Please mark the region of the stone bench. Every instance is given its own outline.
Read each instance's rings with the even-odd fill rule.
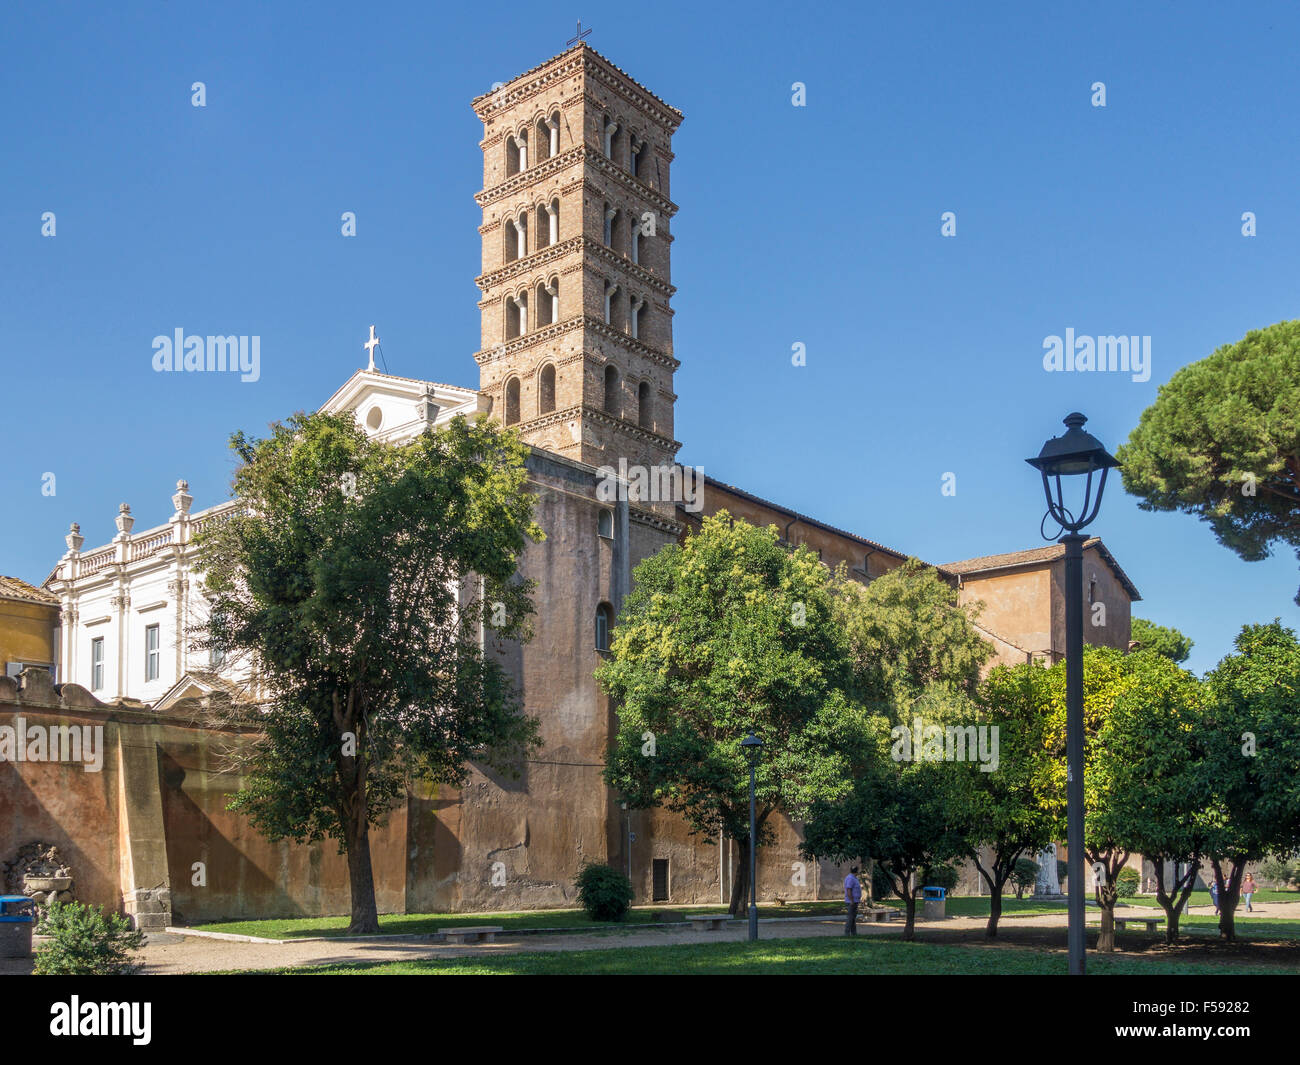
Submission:
[[[886,907],[875,909],[870,909],[859,915],[859,920],[870,920],[876,923],[886,923],[892,920],[895,912],[894,908]]]
[[[694,931],[715,931],[723,929],[732,918],[729,914],[713,915],[689,915],[688,919]]]
[[[491,943],[495,941],[495,935],[503,930],[503,926],[482,926],[478,927],[440,928],[438,933],[443,936],[445,942],[460,944],[479,942]]]
[[[1158,931],[1158,926],[1164,923],[1164,917],[1153,918],[1133,917],[1115,917],[1114,922],[1115,927],[1123,931],[1128,923],[1144,924],[1148,932],[1153,933]]]

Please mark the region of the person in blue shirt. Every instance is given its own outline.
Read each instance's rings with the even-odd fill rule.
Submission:
[[[856,925],[857,913],[862,897],[862,891],[861,884],[856,875],[859,871],[857,866],[853,866],[844,881],[845,901],[847,909],[847,915],[844,934],[856,936],[857,932]]]

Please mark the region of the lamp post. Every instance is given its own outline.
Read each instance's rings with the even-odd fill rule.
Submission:
[[[1068,432],[1045,443],[1038,457],[1025,460],[1041,472],[1048,510],[1047,515],[1063,530],[1059,540],[1065,548],[1067,700],[1067,766],[1068,932],[1069,971],[1072,976],[1085,974],[1084,821],[1083,633],[1082,548],[1085,538],[1080,531],[1097,517],[1109,469],[1120,464],[1097,439],[1083,430],[1087,417],[1075,411],[1063,419]],[[1082,504],[1077,513],[1065,505],[1061,477],[1086,476]],[[1093,499],[1093,476],[1100,470],[1100,476]]]
[[[756,767],[762,746],[762,741],[751,731],[741,744],[749,760],[749,818],[750,822],[749,845],[749,881],[750,895],[748,911],[748,939],[755,942],[758,937],[758,920],[756,900],[756,826],[755,777]]]

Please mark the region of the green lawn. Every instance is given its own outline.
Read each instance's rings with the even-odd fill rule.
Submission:
[[[460,927],[490,924],[506,929],[565,928],[600,930],[655,923],[654,915],[670,909],[662,906],[634,908],[623,923],[594,922],[581,910],[551,910],[520,912],[405,914],[379,915],[380,934],[429,934],[446,927]],[[345,936],[350,918],[343,916],[224,922],[192,926],[199,930],[281,939]],[[782,906],[760,906],[759,917],[792,917],[843,914],[843,904],[838,902],[792,902]],[[726,906],[716,905],[672,908],[670,912],[684,916],[689,913],[725,913]]]
[[[1288,891],[1270,890],[1257,891],[1252,897],[1252,905],[1275,902],[1300,902],[1300,891]],[[1213,904],[1208,891],[1194,891],[1189,900],[1192,906],[1205,906]],[[1143,895],[1129,898],[1123,901],[1141,905],[1159,905],[1154,895]],[[1239,900],[1239,912],[1245,913],[1244,901]],[[1296,915],[1300,917],[1300,907]]]
[[[621,975],[798,974],[847,975],[851,974],[1066,975],[1068,962],[1064,953],[1015,948],[905,943],[893,937],[863,936],[851,941],[836,937],[806,939],[762,940],[754,946],[744,942],[563,952],[549,952],[373,964],[276,969],[272,972],[317,975]],[[1090,973],[1105,975],[1161,974],[1166,975],[1225,974],[1222,962],[1213,958],[1181,959],[1174,957],[1139,959],[1088,954]],[[1232,974],[1277,974],[1286,968],[1246,962],[1232,965]]]
[[[552,910],[521,912],[407,914],[380,915],[380,934],[430,934],[441,928],[491,924],[507,929],[566,928],[600,930],[655,923],[654,916],[669,907],[635,907],[623,923],[594,922],[581,910]],[[345,936],[349,918],[344,916],[211,923],[193,926],[200,930],[282,939]],[[834,916],[843,913],[843,903],[831,901],[814,902],[792,902],[782,906],[760,906],[760,917]],[[1065,903],[1046,903],[1003,897],[1003,920],[1013,920],[1016,916],[1066,914]],[[987,917],[989,910],[988,896],[949,896],[946,913],[955,917]],[[1300,901],[1300,892],[1265,891],[1257,894],[1256,902]],[[670,908],[675,914],[726,912],[722,905]],[[1134,905],[1159,908],[1155,897],[1143,896],[1123,900]],[[1201,891],[1192,895],[1192,905],[1208,905],[1209,895]],[[902,911],[902,901],[892,898],[881,903]],[[1239,908],[1237,921],[1256,921]],[[1192,921],[1214,923],[1217,919],[1197,915]],[[1088,907],[1090,917],[1098,912],[1095,906]],[[1295,916],[1300,919],[1300,907],[1296,907]],[[1185,928],[1189,919],[1185,916],[1181,923]],[[1284,931],[1278,934],[1290,937],[1293,933]]]

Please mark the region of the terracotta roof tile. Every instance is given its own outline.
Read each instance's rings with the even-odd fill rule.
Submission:
[[[980,557],[942,564],[938,568],[943,572],[960,576],[1013,568],[1025,565],[1055,561],[1064,557],[1065,545],[1057,543],[1031,549]],[[1134,601],[1140,601],[1141,595],[1098,536],[1085,540],[1084,549],[1095,548],[1112,569]]]
[[[36,587],[18,578],[0,575],[0,598],[54,605],[59,604],[59,599],[51,593]]]

